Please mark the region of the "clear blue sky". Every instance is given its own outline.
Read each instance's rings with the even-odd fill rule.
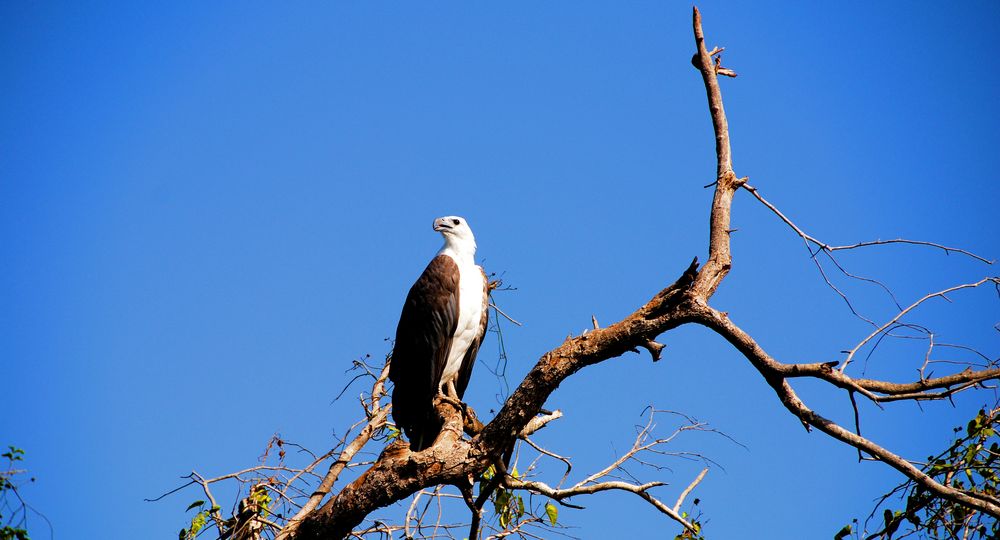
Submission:
[[[441,243],[429,224],[437,215],[464,214],[478,236],[481,261],[517,289],[496,299],[524,328],[505,327],[509,379],[514,385],[542,353],[589,326],[592,313],[603,323],[623,317],[705,252],[714,149],[702,82],[691,65],[690,4],[661,2],[431,3],[97,3],[9,1],[0,6],[0,340],[3,380],[0,443],[24,447],[37,482],[24,495],[53,522],[56,538],[174,538],[194,492],[147,504],[194,468],[209,476],[251,465],[274,432],[320,451],[358,415],[354,403],[332,404],[353,358],[385,354],[406,290]],[[897,3],[702,5],[709,45],[725,45],[725,60],[741,77],[723,82],[737,169],[808,231],[835,244],[901,236],[957,245],[998,258],[995,156],[1000,144],[1000,3]],[[700,451],[719,462],[698,491],[710,538],[828,538],[900,478],[821,434],[806,434],[741,357],[702,328],[683,328],[669,335],[663,362],[632,354],[584,371],[561,387],[547,405],[568,415],[538,439],[577,460],[577,472],[591,471],[628,444],[641,410],[648,404],[693,414],[740,441],[746,449],[712,437],[683,438],[674,449]],[[869,331],[819,278],[797,238],[743,192],[734,203],[734,269],[714,301],[783,361],[835,360]],[[885,279],[906,303],[927,292],[997,273],[997,268],[927,250],[891,247],[843,257],[852,270]],[[945,444],[952,427],[993,396],[982,394],[936,404],[862,408],[865,433],[917,460]],[[946,341],[972,344],[995,357],[1000,346],[996,292],[962,292],[915,317]],[[671,538],[678,527],[630,495],[604,495],[581,501],[590,511],[563,510],[562,519],[582,538],[627,537],[650,531]],[[919,343],[888,346],[869,363],[869,374],[910,379],[923,354]],[[805,400],[825,415],[846,421],[850,412],[844,393],[798,383]],[[499,384],[480,365],[467,398],[482,415],[495,405]],[[843,283],[869,315],[884,321],[893,306],[871,287]],[[670,502],[699,466],[673,461],[673,470],[643,474],[672,483],[659,492]],[[479,358],[496,363],[498,342],[491,335]],[[48,538],[47,526],[33,518],[32,537]]]

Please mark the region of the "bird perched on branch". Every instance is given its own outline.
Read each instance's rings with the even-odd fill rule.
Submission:
[[[476,241],[466,219],[456,216],[446,216],[434,220],[433,229],[441,233],[445,243],[411,288],[406,298],[397,328],[389,375],[394,384],[392,399],[392,413],[395,423],[406,433],[412,451],[419,451],[432,446],[441,428],[442,422],[435,409],[435,400],[442,399],[463,407],[461,401],[472,372],[475,358],[485,333],[488,320],[488,281],[482,268],[475,264]]]

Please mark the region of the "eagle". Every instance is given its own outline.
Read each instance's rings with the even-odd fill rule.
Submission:
[[[395,423],[406,434],[412,451],[420,451],[434,445],[442,423],[434,407],[435,399],[443,399],[460,405],[471,376],[475,359],[488,325],[488,280],[482,268],[475,263],[476,241],[466,219],[458,216],[446,216],[434,220],[432,228],[444,237],[444,245],[409,290],[398,322],[388,376],[394,384],[392,396],[392,413]]]

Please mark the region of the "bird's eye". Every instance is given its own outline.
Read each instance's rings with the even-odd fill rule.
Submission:
[[[452,219],[453,225],[457,225],[456,226],[460,224],[460,220],[458,219]]]

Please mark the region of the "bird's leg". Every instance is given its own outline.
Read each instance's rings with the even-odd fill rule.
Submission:
[[[454,381],[449,380],[440,387],[437,396],[437,398],[452,405],[464,414],[467,407],[458,397],[457,391],[454,385]]]
[[[441,441],[446,439],[453,441],[459,439],[465,430],[466,417],[465,412],[465,405],[457,396],[454,385],[449,382],[440,385],[433,401],[435,411],[442,423],[442,427],[438,436],[433,445],[437,445]]]
[[[462,413],[463,421],[463,430],[472,437],[481,432],[484,426],[477,416],[474,410],[457,397],[457,391],[453,381],[449,381],[443,384],[437,397],[439,401],[445,402],[453,406]]]

